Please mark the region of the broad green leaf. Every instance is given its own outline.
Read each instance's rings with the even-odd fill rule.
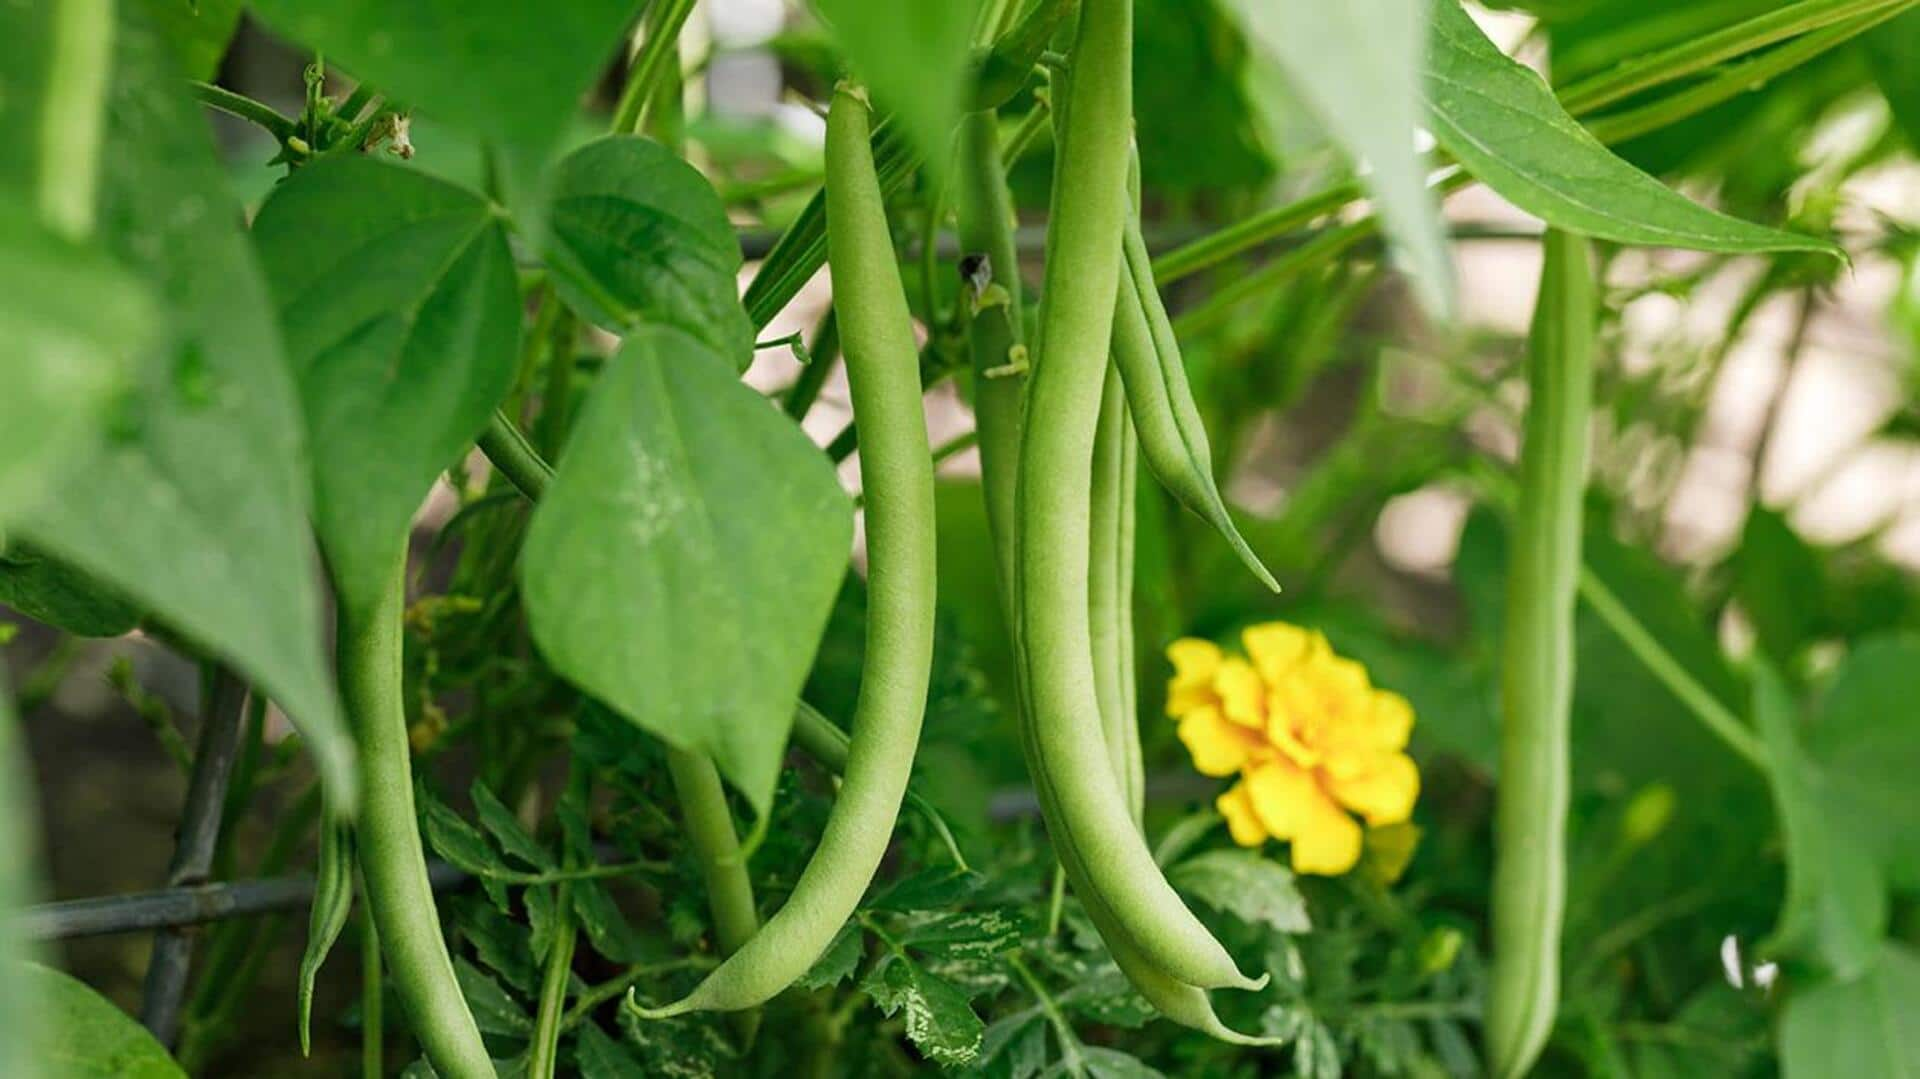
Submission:
[[[1762,662],[1754,670],[1756,720],[1766,747],[1769,777],[1785,837],[1788,883],[1772,948],[1807,954],[1840,979],[1855,977],[1873,961],[1887,923],[1888,912],[1885,886],[1864,840],[1832,827],[1826,807],[1836,778],[1823,774],[1803,755],[1796,732],[1796,708],[1779,676]]]
[[[1910,1079],[1920,1058],[1920,1024],[1913,1021],[1920,1012],[1920,953],[1890,941],[1884,944],[1873,968],[1856,980],[1823,984],[1795,991],[1788,1001],[1779,1030],[1780,1054],[1784,1079],[1824,1079],[1843,1076],[1860,1079]]]
[[[88,986],[64,973],[30,962],[6,973],[7,980],[18,983],[38,1004],[41,1029],[35,1056],[50,1076],[71,1079],[185,1079],[186,1074],[144,1027]]]
[[[313,474],[315,528],[343,603],[362,607],[376,599],[415,511],[439,474],[473,439],[510,386],[517,355],[520,309],[513,264],[497,211],[485,201],[459,188],[401,166],[353,156],[325,160],[299,171],[273,194],[256,217],[254,235],[286,340],[289,364],[298,380],[312,445],[321,448]]]
[[[969,911],[949,911],[912,924],[899,933],[897,942],[926,955],[951,960],[987,960],[1018,947],[1029,927],[1016,910],[1005,908],[988,908]]]
[[[852,513],[829,463],[804,434],[698,342],[672,329],[649,327],[635,333],[613,359],[583,413],[550,489],[529,525],[522,563],[523,593],[534,640],[553,668],[644,729],[681,748],[705,752],[762,815],[769,805],[797,698],[845,570]]]
[[[126,633],[138,623],[141,612],[117,592],[64,563],[19,543],[0,552],[0,603],[25,616],[82,637],[113,637]]]
[[[643,322],[674,326],[701,340],[743,371],[752,359],[753,331],[738,296],[737,278],[743,258],[721,199],[700,172],[658,142],[634,136],[608,136],[572,152],[556,166],[550,195],[548,257],[557,290],[570,305],[610,331],[625,334]]]
[[[23,968],[38,949],[15,931],[14,917],[33,897],[38,861],[34,840],[35,804],[30,787],[30,774],[21,747],[20,729],[5,678],[0,676],[0,972]],[[22,977],[0,977],[0,1075],[34,1079],[41,1074],[39,1056],[34,1051],[32,1032],[45,1028],[43,1004]]]
[[[1920,742],[1913,719],[1916,673],[1920,671],[1920,636],[1903,633],[1870,638],[1856,644],[1834,677],[1805,733],[1806,752],[1833,780],[1829,797],[1836,826],[1868,847],[1894,888],[1920,890],[1920,800],[1914,796],[1915,777],[1920,775]]]
[[[1809,251],[1840,255],[1839,249],[1828,241],[1755,225],[1698,205],[1612,153],[1561,108],[1547,84],[1535,72],[1502,54],[1456,0],[1440,0],[1435,4],[1427,72],[1431,129],[1438,142],[1472,174],[1516,207],[1566,231],[1621,243],[1720,252]]]
[[[261,276],[239,228],[241,217],[213,151],[205,120],[186,98],[165,45],[135,5],[124,5],[116,34],[115,83],[111,100],[98,235],[155,296],[165,321],[156,344],[139,354],[133,387],[116,402],[105,445],[76,462],[72,495],[46,500],[19,529],[33,544],[116,588],[200,647],[234,665],[286,710],[314,754],[337,807],[353,805],[352,749],[343,729],[321,647],[320,615],[307,522],[307,468],[303,426]]]
[[[888,1017],[903,1012],[907,1037],[924,1057],[946,1068],[970,1064],[980,1053],[985,1027],[964,994],[950,983],[896,953],[883,959],[862,981],[860,987]]]
[[[1230,0],[1224,7],[1237,17],[1249,40],[1275,57],[1289,76],[1292,87],[1348,156],[1369,166],[1362,177],[1375,198],[1387,235],[1393,240],[1423,304],[1429,312],[1443,317],[1453,311],[1453,271],[1435,200],[1426,187],[1426,167],[1414,144],[1422,108],[1420,76],[1430,0],[1349,0],[1327,4],[1294,0]]]
[[[72,456],[86,451],[100,432],[113,396],[127,388],[132,374],[129,358],[140,353],[156,336],[161,316],[146,286],[98,248],[64,239],[35,221],[22,207],[0,204],[0,339],[8,343],[0,367],[0,522],[19,515],[35,500],[48,495],[63,471],[70,475]]]
[[[537,4],[506,0],[481,0],[452,7],[365,0],[260,0],[250,7],[265,22],[391,96],[449,124],[501,145],[517,177],[529,180],[620,43],[622,30],[639,5],[635,0],[569,0],[565,3]]]
[[[970,38],[976,5],[975,0],[920,0],[905,4],[892,0],[813,0],[854,74],[870,88],[877,109],[897,116],[922,155],[936,166],[947,157],[949,143],[965,98]]]
[[[1282,932],[1303,933],[1312,929],[1305,902],[1297,889],[1291,870],[1256,851],[1224,849],[1205,852],[1178,864],[1169,874],[1169,880],[1181,890],[1252,925],[1265,925]]]
[[[193,79],[213,80],[239,22],[242,5],[240,0],[151,0],[150,5],[162,36],[173,49],[186,76]]]

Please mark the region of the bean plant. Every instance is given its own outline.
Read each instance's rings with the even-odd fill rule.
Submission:
[[[0,636],[0,1075],[808,1076],[1907,1075],[1920,1066],[1920,729],[1912,720],[1920,637],[1910,496],[1871,531],[1819,539],[1809,507],[1837,470],[1787,490],[1765,476],[1818,329],[1874,278],[1877,352],[1913,348],[1915,229],[1867,181],[1911,178],[1920,125],[1916,0],[1512,0],[1001,0],[477,2],[446,11],[386,0],[39,0],[0,11]],[[158,894],[73,901],[59,848],[85,803],[50,755],[73,686],[113,655],[109,689],[185,799]],[[1713,409],[1774,312],[1793,323],[1758,445],[1730,448]],[[1717,546],[1685,543],[1701,512],[1693,472],[1737,451],[1752,475]],[[1393,556],[1394,520],[1435,499],[1453,508],[1439,560]],[[151,934],[131,981],[72,939],[83,932]],[[1912,457],[1911,377],[1867,433]],[[740,61],[778,72],[779,100],[732,107]],[[1527,269],[1523,294],[1477,268],[1489,250]]]

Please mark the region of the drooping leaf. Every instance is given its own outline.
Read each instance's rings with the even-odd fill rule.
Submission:
[[[484,199],[411,169],[352,156],[325,160],[299,171],[273,194],[256,217],[254,235],[273,295],[314,446],[324,448],[313,474],[315,527],[341,601],[357,607],[373,602],[383,587],[413,514],[437,475],[480,430],[512,381],[521,315],[512,261],[497,213]]]
[[[481,832],[420,784],[416,799],[422,832],[428,844],[441,859],[479,879],[484,889],[497,908],[505,909],[507,902],[506,888],[497,874],[510,868]]]
[[[648,956],[647,944],[634,929],[600,881],[585,880],[575,882],[570,890],[573,912],[579,926],[586,934],[595,952],[609,960],[622,963],[640,962]]]
[[[623,334],[642,323],[671,325],[695,337],[743,370],[752,359],[753,331],[738,297],[737,276],[743,260],[723,203],[707,180],[681,157],[651,139],[610,135],[573,151],[556,166],[550,195],[548,257],[558,292],[573,307],[607,329]]]
[[[43,226],[26,213],[25,202],[0,205],[0,339],[8,343],[0,362],[0,464],[0,522],[20,515],[33,501],[51,494],[63,475],[72,475],[72,459],[98,437],[113,396],[125,390],[132,375],[130,358],[141,353],[156,336],[161,317],[146,286],[97,247],[66,240]]]
[[[1763,663],[1754,666],[1755,714],[1766,749],[1769,776],[1785,838],[1788,884],[1771,950],[1788,950],[1807,955],[1839,979],[1855,978],[1875,960],[1886,925],[1888,912],[1885,886],[1864,839],[1832,827],[1826,806],[1836,780],[1822,773],[1803,755],[1796,732],[1797,720],[1795,706],[1779,676]]]
[[[522,566],[523,588],[533,638],[554,668],[637,724],[681,748],[703,751],[762,814],[771,798],[797,697],[844,571],[852,532],[848,501],[823,454],[703,345],[674,330],[651,326],[634,335],[614,358],[581,417],[558,474],[529,526]]]
[[[1913,1016],[1920,1013],[1920,955],[1903,945],[1886,942],[1871,970],[1854,980],[1822,984],[1795,992],[1788,1000],[1779,1030],[1779,1047],[1784,1079],[1820,1079],[1831,1076],[1868,1076],[1898,1079],[1912,1074],[1915,1061],[1920,1061],[1920,1024],[1913,1023]]]
[[[937,1064],[948,1067],[966,1065],[978,1057],[985,1027],[961,990],[902,956],[888,955],[862,981],[860,987],[888,1017],[904,1011],[907,1036],[923,1056]]]
[[[546,152],[555,144],[583,94],[620,44],[620,32],[639,5],[633,0],[581,0],[547,5],[501,0],[481,0],[450,9],[429,5],[387,3],[383,0],[259,0],[251,9],[270,25],[394,98],[464,131],[500,144],[519,178],[530,180]]]
[[[870,87],[877,107],[898,117],[923,156],[936,163],[946,157],[949,141],[966,95],[965,77],[969,58],[969,37],[976,5],[975,0],[923,0],[905,5],[888,0],[813,0],[855,74]]]
[[[1629,244],[1721,252],[1808,251],[1840,255],[1833,243],[1752,224],[1701,206],[1616,156],[1567,113],[1538,74],[1501,53],[1456,0],[1438,0],[1434,11],[1426,77],[1431,129],[1438,142],[1473,175],[1515,206],[1569,232]]]
[[[1913,717],[1915,676],[1920,670],[1920,636],[1904,633],[1873,637],[1856,644],[1833,679],[1805,733],[1806,752],[1832,780],[1828,797],[1836,827],[1867,846],[1891,884],[1902,890],[1920,889],[1920,806],[1914,794],[1915,777],[1920,775],[1920,738],[1916,738]]]
[[[116,149],[104,157],[99,236],[155,297],[166,321],[156,344],[139,355],[134,386],[117,401],[105,445],[77,460],[74,475],[86,477],[70,496],[46,500],[20,530],[31,542],[125,593],[194,643],[231,663],[285,708],[315,756],[336,806],[352,806],[352,757],[321,651],[319,612],[307,526],[307,469],[303,426],[260,274],[238,228],[240,218],[202,118],[185,98],[165,45],[136,5],[121,5],[107,139]]]
[[[144,1027],[82,982],[56,970],[32,962],[7,971],[6,978],[19,982],[38,1004],[40,1029],[34,1056],[47,1075],[68,1079],[185,1079],[186,1074]]]
[[[0,603],[25,616],[83,637],[112,637],[126,633],[139,622],[140,610],[118,592],[67,564],[19,543],[0,552]]]
[[[1296,93],[1311,107],[1320,123],[1348,156],[1369,166],[1362,177],[1376,200],[1387,235],[1393,240],[1427,311],[1444,317],[1453,307],[1453,272],[1435,201],[1426,186],[1426,167],[1414,144],[1423,106],[1420,79],[1430,0],[1349,0],[1337,3],[1232,0],[1223,6],[1236,17],[1251,41],[1280,61]]]
[[[1304,898],[1299,894],[1291,870],[1256,851],[1223,849],[1205,852],[1175,865],[1168,878],[1178,888],[1251,924],[1264,924],[1282,932],[1303,933],[1312,928]]]

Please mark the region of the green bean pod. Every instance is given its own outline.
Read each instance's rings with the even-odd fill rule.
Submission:
[[[1555,230],[1545,236],[1545,261],[1530,339],[1529,389],[1506,598],[1503,648],[1501,752],[1495,823],[1497,844],[1492,897],[1492,961],[1486,1019],[1486,1042],[1490,1075],[1517,1078],[1532,1068],[1552,1028],[1558,997],[1560,934],[1566,887],[1565,842],[1569,776],[1569,715],[1572,690],[1575,594],[1581,563],[1582,508],[1586,473],[1596,292],[1587,240]]]
[[[1132,704],[1132,543],[1135,441],[1118,374],[1109,370],[1096,435],[1091,493],[1089,605],[1096,693],[1109,757],[1135,824],[1141,825],[1144,807],[1138,720]]]
[[[402,624],[405,584],[405,545],[399,547],[387,585],[365,610],[343,603],[339,612],[337,662],[342,699],[352,723],[364,775],[356,837],[366,900],[388,962],[391,980],[421,1047],[438,1074],[449,1079],[491,1079],[497,1074],[453,972],[428,879],[415,804],[410,749],[402,695]]]
[[[1188,382],[1179,346],[1153,277],[1152,268],[1136,214],[1128,214],[1123,234],[1124,269],[1114,316],[1113,357],[1126,386],[1126,394],[1143,457],[1163,487],[1190,510],[1215,527],[1250,571],[1271,590],[1279,592],[1279,585],[1236,527],[1213,475],[1210,445]]]
[[[885,853],[909,779],[927,698],[933,646],[935,579],[933,474],[921,398],[917,349],[869,144],[869,107],[856,90],[837,89],[827,124],[827,225],[830,271],[856,420],[860,428],[869,569],[869,602],[865,657],[843,782],[818,847],[783,908],[685,998],[658,1009],[635,1008],[644,1016],[661,1017],[697,1010],[735,1010],[756,1006],[788,987],[811,967],[854,911]]]
[[[315,892],[311,902],[307,943],[299,965],[297,999],[299,1039],[303,1055],[310,1055],[310,1020],[315,978],[350,916],[353,897],[353,847],[351,826],[329,810],[323,814],[320,826]]]
[[[1057,848],[1071,848],[1087,870],[1086,893],[1096,895],[1153,966],[1194,987],[1258,987],[1179,898],[1153,860],[1112,767],[1093,767],[1108,760],[1095,687],[1089,620],[1090,477],[1120,272],[1131,101],[1131,5],[1129,0],[1088,0],[1084,3],[1062,96],[1065,109],[1052,202],[1039,336],[1042,347],[1029,379],[1019,465],[1016,524],[1017,651],[1034,727],[1031,768],[1055,793],[1056,810],[1046,821]]]

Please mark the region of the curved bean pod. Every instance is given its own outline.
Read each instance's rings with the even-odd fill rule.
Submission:
[[[829,113],[826,151],[829,261],[854,409],[861,435],[869,563],[869,602],[865,657],[844,779],[818,846],[783,908],[684,999],[654,1010],[633,1005],[643,1016],[662,1017],[697,1010],[736,1010],[764,1003],[808,970],[850,917],[885,853],[910,774],[927,698],[933,645],[935,580],[933,475],[921,399],[917,351],[869,143],[868,105],[854,90],[837,90]]]
[[[1236,528],[1213,475],[1210,445],[1189,385],[1178,343],[1153,278],[1151,263],[1136,214],[1128,214],[1123,235],[1124,268],[1114,317],[1113,356],[1123,380],[1142,455],[1163,487],[1190,510],[1208,522],[1226,539],[1238,557],[1269,589],[1278,592],[1280,586]]]
[[[425,859],[414,801],[410,751],[402,695],[402,624],[405,584],[405,552],[402,544],[389,579],[376,601],[363,611],[344,603],[339,611],[337,663],[342,699],[353,726],[364,776],[356,838],[366,901],[388,963],[391,980],[422,1048],[437,1073],[450,1079],[491,1079],[497,1074],[454,974],[425,869]]]
[[[330,807],[324,814],[320,826],[315,892],[311,901],[307,943],[299,965],[297,997],[299,1039],[303,1056],[311,1055],[310,1018],[315,979],[350,915],[353,897],[353,850],[351,825],[336,818]]]
[[[1031,766],[1054,790],[1057,811],[1046,821],[1057,847],[1072,848],[1087,871],[1086,894],[1096,894],[1151,964],[1193,987],[1257,987],[1171,888],[1134,824],[1114,770],[1089,764],[1108,760],[1096,696],[1089,626],[1089,477],[1121,269],[1131,97],[1131,5],[1129,0],[1086,0],[1080,20],[1063,98],[1066,107],[1053,194],[1040,328],[1042,350],[1029,380],[1017,494],[1016,553],[1017,650],[1034,726]]]
[[[1492,897],[1492,960],[1485,1026],[1490,1075],[1516,1078],[1532,1068],[1552,1027],[1558,994],[1560,937],[1566,882],[1565,854],[1575,595],[1581,564],[1581,526],[1586,469],[1596,295],[1588,241],[1556,230],[1546,233],[1544,266],[1530,340],[1529,389],[1504,621],[1501,752],[1495,823],[1497,844]]]
[[[1096,694],[1109,756],[1136,827],[1141,823],[1144,805],[1138,721],[1132,694],[1132,552],[1134,436],[1118,374],[1108,371],[1095,443],[1091,496],[1092,502],[1089,601]]]

